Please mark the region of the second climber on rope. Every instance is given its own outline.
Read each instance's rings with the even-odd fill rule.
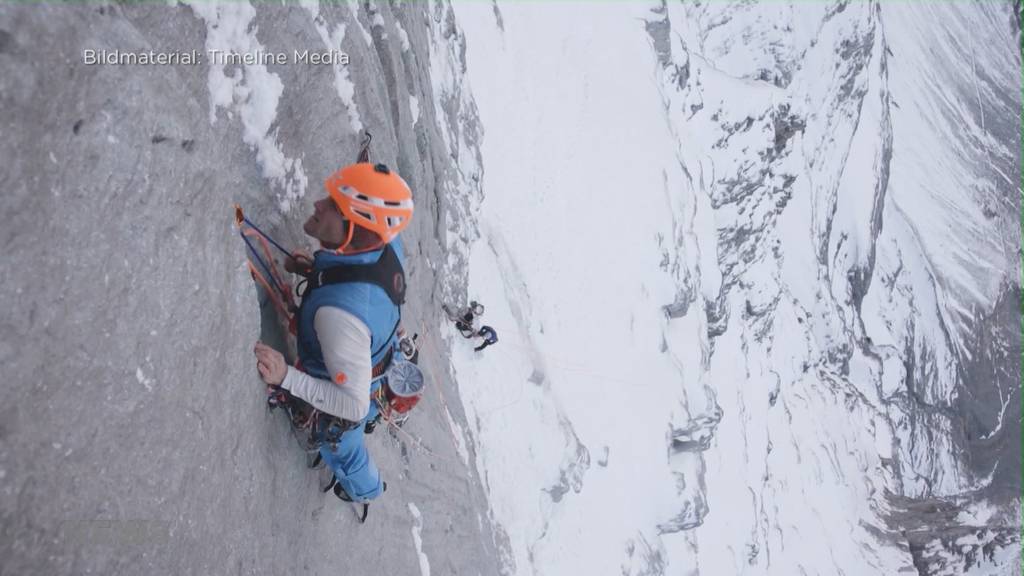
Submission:
[[[482,343],[474,348],[474,351],[480,352],[485,348],[498,342],[498,340],[496,332],[491,326],[484,325],[476,332],[475,336],[482,339]]]
[[[467,339],[473,338],[477,332],[476,324],[479,317],[483,316],[484,310],[484,306],[475,300],[470,302],[468,306],[458,309],[454,309],[447,304],[442,306],[449,320],[454,322],[456,329]]]
[[[303,400],[331,419],[335,436],[321,444],[318,455],[333,473],[331,487],[340,499],[365,503],[378,497],[386,487],[364,444],[364,425],[377,417],[377,406],[370,398],[392,361],[405,291],[402,245],[397,235],[411,222],[413,211],[412,193],[405,181],[382,164],[358,163],[341,169],[325,181],[327,196],[315,202],[314,211],[302,228],[321,245],[311,259],[294,258],[286,267],[307,277],[297,317],[297,349],[300,367],[289,367],[280,353],[260,342],[255,345],[258,372],[265,383]]]

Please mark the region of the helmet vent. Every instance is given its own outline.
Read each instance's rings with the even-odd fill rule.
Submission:
[[[385,164],[379,163],[374,166],[374,170],[379,173],[385,174],[386,175],[390,174],[390,170],[389,169]]]

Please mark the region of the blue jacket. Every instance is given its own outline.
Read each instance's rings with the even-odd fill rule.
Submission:
[[[325,285],[306,295],[299,312],[297,341],[298,355],[304,371],[314,377],[331,380],[324,364],[322,351],[314,327],[315,312],[322,306],[334,306],[356,316],[368,327],[371,334],[371,364],[378,365],[394,342],[399,318],[399,309],[390,299],[384,289],[374,284],[357,282],[351,283]],[[370,264],[377,261],[382,254],[382,250],[350,255],[344,255],[325,250],[317,251],[314,256],[313,270],[321,271],[339,264]],[[400,240],[396,239],[391,244],[400,262],[404,263],[404,256]]]
[[[492,327],[485,325],[478,331],[478,335],[490,344],[495,344],[498,340],[496,332]]]

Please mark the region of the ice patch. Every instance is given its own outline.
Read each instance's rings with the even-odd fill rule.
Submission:
[[[371,27],[378,27],[383,28],[385,24],[384,20],[382,16],[379,12],[375,12],[371,20]]]
[[[404,28],[403,28],[400,23],[396,18],[395,22],[395,26],[398,33],[399,38],[401,46],[403,52],[410,51],[410,43],[408,35]]]
[[[141,367],[137,367],[135,375],[138,382],[144,386],[148,391],[152,391],[155,381],[144,374]]]
[[[430,576],[430,567],[428,558],[422,550],[422,545],[421,532],[423,524],[421,513],[414,503],[409,502],[408,508],[413,518],[413,526],[411,530],[414,543],[418,557],[421,576]]]
[[[363,125],[355,99],[355,88],[348,71],[348,66],[341,64],[332,64],[335,77],[334,85],[336,92],[347,110],[350,126],[357,133],[363,130]],[[329,30],[325,20],[319,16],[319,6],[317,2],[307,1],[302,4],[312,15],[315,28],[324,45],[327,50],[342,50],[342,44],[345,38],[346,28],[345,23],[339,23],[333,30]],[[355,8],[353,8],[353,20],[357,22]]]
[[[956,522],[972,526],[986,526],[999,510],[984,501],[980,501],[977,505],[959,512],[956,518]]]
[[[372,46],[373,42],[372,37],[362,25],[358,18],[359,12],[359,4],[358,0],[346,0],[346,3],[350,10],[352,22],[356,25],[362,36],[366,44]]]
[[[218,109],[223,108],[231,119],[233,111],[238,114],[243,126],[243,141],[255,150],[264,177],[284,191],[278,201],[282,210],[287,211],[293,203],[304,195],[308,180],[303,170],[301,159],[287,158],[277,142],[274,126],[277,108],[283,89],[283,82],[262,63],[226,66],[223,59],[209,59],[208,90],[210,94],[210,122],[216,123]],[[207,24],[206,53],[216,50],[224,54],[254,54],[266,51],[255,36],[257,31],[254,24],[255,10],[248,2],[217,4],[190,0],[187,5]]]
[[[468,468],[470,465],[469,460],[469,456],[465,441],[465,431],[451,416],[446,407],[444,413],[455,439],[456,449],[462,461]]]
[[[412,119],[412,124],[415,125],[418,121],[420,113],[419,104],[418,99],[411,95],[409,97],[409,104],[410,112]]]

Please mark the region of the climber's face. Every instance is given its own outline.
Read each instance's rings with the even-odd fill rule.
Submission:
[[[325,248],[336,248],[345,241],[346,221],[335,203],[328,197],[324,197],[314,203],[314,211],[304,224],[303,229],[308,235],[320,241]]]

